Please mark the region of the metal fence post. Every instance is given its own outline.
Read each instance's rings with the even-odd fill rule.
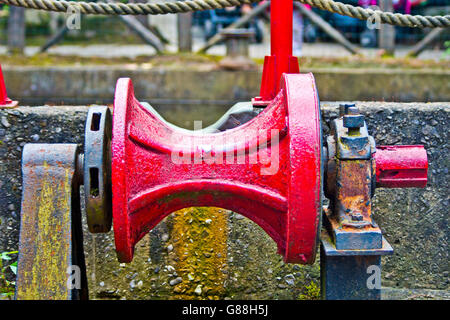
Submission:
[[[7,39],[8,51],[14,53],[19,53],[19,54],[23,53],[25,45],[25,9],[20,7],[10,6],[10,10],[8,22],[8,32]]]
[[[386,54],[394,54],[395,46],[395,27],[391,25],[387,24],[380,24],[379,36],[378,43],[380,49],[384,49],[386,52]],[[388,12],[393,12],[393,5],[392,0],[379,0],[380,10]]]
[[[192,52],[192,30],[191,32],[192,24],[192,12],[187,12],[189,13],[184,13],[178,14],[177,19],[178,46],[178,52]]]

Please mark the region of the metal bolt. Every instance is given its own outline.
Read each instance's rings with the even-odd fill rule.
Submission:
[[[357,115],[361,114],[359,112],[359,108],[358,108],[354,105],[351,106],[346,109],[346,115]]]
[[[356,108],[356,106],[353,102],[353,104],[340,104],[339,107],[339,113],[341,117],[350,113],[348,113],[350,108]]]
[[[362,115],[345,115],[343,118],[343,123],[344,127],[349,128],[359,128],[364,126],[364,116]]]
[[[351,216],[352,221],[362,221],[363,219],[363,215],[361,213],[357,212],[356,213],[352,213]]]
[[[349,129],[348,130],[349,135],[359,135],[360,131],[360,128],[364,126],[364,116],[359,113],[359,109],[353,104],[354,105],[344,105],[343,126]]]

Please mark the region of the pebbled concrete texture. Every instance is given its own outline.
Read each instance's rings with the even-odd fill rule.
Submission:
[[[226,210],[189,209],[170,215],[137,245],[135,259],[131,264],[119,264],[115,258],[113,233],[92,235],[85,231],[85,246],[91,299],[176,299],[180,298],[227,299],[280,299],[317,298],[319,271],[318,262],[311,266],[286,265],[276,253],[276,245],[256,224],[237,214]],[[428,289],[427,294],[402,294],[400,290],[388,289],[384,298],[414,298],[441,297],[442,290],[449,291],[448,266],[448,188],[449,172],[448,143],[449,139],[447,126],[450,110],[450,103],[385,103],[357,102],[367,121],[371,132],[378,144],[425,144],[429,158],[429,181],[426,189],[387,190],[377,189],[375,197],[374,216],[395,251],[394,255],[383,259],[383,286],[393,288]],[[20,214],[21,181],[20,164],[22,146],[27,142],[54,143],[83,143],[84,125],[87,107],[79,106],[56,107],[23,107],[0,110],[0,252],[17,249]],[[226,106],[165,106],[156,108],[169,122],[192,129],[192,121],[207,117],[205,125],[217,119],[227,110]],[[203,231],[223,234],[220,239],[226,241],[225,252],[218,246],[206,243],[201,247],[188,247],[188,256],[197,257],[198,262],[183,263],[183,244],[202,238]],[[337,115],[337,102],[322,102],[323,132],[328,133],[327,121]],[[224,275],[215,273],[215,285],[211,285],[198,273],[188,268],[191,263],[208,275],[217,266]],[[222,227],[226,232],[219,231]]]

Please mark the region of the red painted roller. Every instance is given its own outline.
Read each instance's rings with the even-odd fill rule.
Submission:
[[[400,145],[398,146],[378,146],[375,155],[374,155],[376,163],[376,187],[393,188],[410,188],[414,187],[423,188],[427,185],[427,177],[428,163],[426,149],[421,145]]]
[[[321,205],[322,158],[320,114],[318,96],[312,74],[285,74],[282,79],[282,87],[275,99],[256,117],[241,126],[222,132],[201,135],[167,125],[158,116],[139,103],[134,96],[133,87],[130,79],[119,79],[116,89],[113,118],[112,160],[113,216],[116,248],[120,262],[131,262],[135,244],[167,215],[179,209],[195,206],[211,206],[225,208],[242,214],[261,226],[275,241],[285,261],[305,264],[314,262],[320,225]]]

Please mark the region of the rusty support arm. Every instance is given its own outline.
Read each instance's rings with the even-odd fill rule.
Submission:
[[[16,291],[16,300],[70,300],[87,299],[87,282],[83,248],[79,192],[80,178],[78,166],[78,148],[76,144],[28,144],[24,146],[22,163],[23,177],[23,186],[20,233]]]

